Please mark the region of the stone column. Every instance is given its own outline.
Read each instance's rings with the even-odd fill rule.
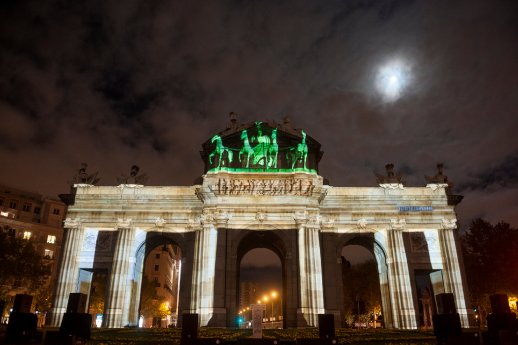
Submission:
[[[300,312],[306,321],[308,326],[318,326],[318,315],[325,312],[323,296],[324,292],[323,287],[322,270],[318,222],[307,223],[306,218],[299,216],[295,218],[298,228],[298,246],[300,290]]]
[[[131,219],[119,219],[117,224],[118,234],[109,282],[106,305],[103,321],[103,326],[110,328],[119,328],[124,326],[128,321],[129,303],[127,302],[132,290],[130,271],[130,258],[135,254],[131,252],[135,235],[135,229],[131,227]]]
[[[417,329],[417,324],[416,315],[413,300],[411,282],[408,268],[408,264],[402,234],[406,223],[404,219],[391,219],[391,228],[387,232],[389,255],[387,259],[389,274],[388,273],[391,295],[391,302],[393,318],[393,324],[395,328],[406,329]]]
[[[213,314],[214,296],[214,286],[217,240],[217,230],[212,222],[211,223],[207,217],[200,228],[196,233],[193,266],[193,277],[191,297],[191,311],[199,314],[200,326],[207,326]]]
[[[56,293],[50,315],[48,325],[55,327],[59,327],[67,306],[70,292],[76,292],[79,273],[79,264],[77,260],[83,237],[83,231],[79,218],[73,219],[67,218],[64,223],[65,230],[66,228],[64,245],[62,253],[60,267],[56,289]]]
[[[456,227],[456,219],[446,220],[448,219],[443,219],[441,229],[438,230],[438,234],[443,265],[443,272],[444,288],[446,293],[453,293],[457,310],[460,315],[461,323],[464,328],[469,327],[468,316],[464,292],[462,275],[455,241],[454,230]]]

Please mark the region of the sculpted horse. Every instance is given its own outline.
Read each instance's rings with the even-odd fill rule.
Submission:
[[[246,129],[241,132],[241,137],[240,137],[243,141],[243,146],[240,151],[238,156],[239,160],[240,163],[241,161],[241,156],[244,154],[248,155],[247,156],[247,161],[246,168],[249,168],[250,159],[254,156],[254,151],[251,146],[249,140],[247,131]]]
[[[233,162],[233,152],[228,148],[223,145],[221,137],[218,135],[214,135],[211,140],[211,144],[212,143],[216,142],[216,147],[214,151],[209,155],[209,161],[211,165],[212,163],[212,158],[216,155],[218,155],[218,164],[217,168],[220,168],[223,154],[226,152],[229,163]]]
[[[292,164],[292,168],[293,170],[297,161],[302,159],[304,169],[308,168],[307,167],[307,161],[308,147],[306,143],[306,133],[302,130],[301,132],[302,136],[302,140],[297,146],[296,151],[294,147],[290,149],[286,156],[291,155]]]

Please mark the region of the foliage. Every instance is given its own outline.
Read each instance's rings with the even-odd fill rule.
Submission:
[[[38,289],[34,294],[33,299],[33,303],[34,309],[39,311],[42,312],[47,312],[49,311],[51,307],[52,297],[52,293],[51,288],[47,287],[48,286],[43,286]]]
[[[6,233],[0,231],[0,298],[5,298],[12,286],[16,284],[25,288],[28,292],[35,291],[43,287],[50,273],[50,264],[46,262],[42,255],[38,253],[30,240],[25,240],[21,238],[10,236]]]
[[[344,291],[345,315],[347,324],[350,326],[355,319],[361,322],[368,322],[374,313],[380,313],[381,309],[381,297],[377,264],[373,259],[366,262],[351,266],[345,264],[342,271],[344,283]],[[362,301],[366,307],[362,308]]]
[[[101,315],[104,311],[104,305],[106,286],[106,275],[102,274],[94,273],[92,281],[92,288],[90,293],[89,302],[89,307],[91,311]]]
[[[518,295],[518,270],[514,266],[518,261],[518,229],[511,228],[510,224],[503,222],[499,222],[495,226],[480,218],[473,221],[469,229],[461,239],[463,250],[463,254],[466,274],[471,295],[471,302],[487,312],[489,311],[489,304],[488,295],[495,293],[504,293],[510,295]]]

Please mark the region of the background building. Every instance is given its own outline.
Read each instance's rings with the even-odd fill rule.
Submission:
[[[61,247],[63,232],[63,221],[66,210],[66,206],[63,202],[53,199],[43,197],[39,194],[8,187],[0,185],[0,230],[11,236],[24,239],[32,242],[37,252],[41,254],[49,265],[51,270],[49,278],[45,285],[49,287],[49,299],[52,286],[57,274],[57,265]],[[25,293],[34,295],[35,291],[30,291],[28,287],[23,285],[21,281],[15,281],[13,285],[4,287],[8,292],[8,296],[13,296],[19,293]],[[45,315],[44,310],[38,310],[38,312],[42,311],[40,319],[44,319]],[[5,309],[3,317],[8,316],[9,308]]]
[[[167,243],[165,245],[157,247],[150,251],[146,260],[144,272],[150,282],[154,282],[157,296],[161,297],[160,303],[163,310],[168,309],[168,315],[159,318],[155,317],[144,318],[142,327],[166,327],[171,324],[176,325],[178,312],[178,298],[181,268],[181,255],[180,248]]]
[[[240,304],[239,309],[242,310],[257,302],[258,298],[257,291],[257,286],[255,283],[246,281],[240,284]]]

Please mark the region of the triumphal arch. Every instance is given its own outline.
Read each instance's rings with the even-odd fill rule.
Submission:
[[[385,327],[415,329],[422,323],[420,296],[416,283],[417,277],[429,276],[433,287],[432,295],[445,292],[453,293],[463,327],[468,325],[464,277],[456,237],[457,220],[454,208],[460,199],[450,193],[448,182],[441,169],[421,187],[405,187],[401,178],[388,164],[386,175],[378,175],[376,184],[370,187],[338,187],[329,185],[318,173],[318,164],[322,156],[321,145],[302,130],[293,128],[290,121],[240,124],[233,117],[227,128],[204,143],[201,154],[206,170],[199,183],[191,186],[147,186],[134,174],[116,186],[94,186],[94,179],[82,170],[83,177],[77,180],[65,223],[66,239],[50,323],[58,326],[66,309],[69,292],[90,293],[91,273],[93,269],[105,269],[107,282],[103,327],[119,327],[138,325],[143,264],[150,248],[166,241],[179,247],[182,253],[178,313],[199,313],[201,326],[234,327],[238,308],[240,260],[253,248],[269,248],[277,254],[282,262],[284,327],[316,326],[319,313],[333,313],[337,327],[344,323],[344,287],[348,282],[342,280],[342,248],[349,244],[361,244],[372,252],[377,262]]]

